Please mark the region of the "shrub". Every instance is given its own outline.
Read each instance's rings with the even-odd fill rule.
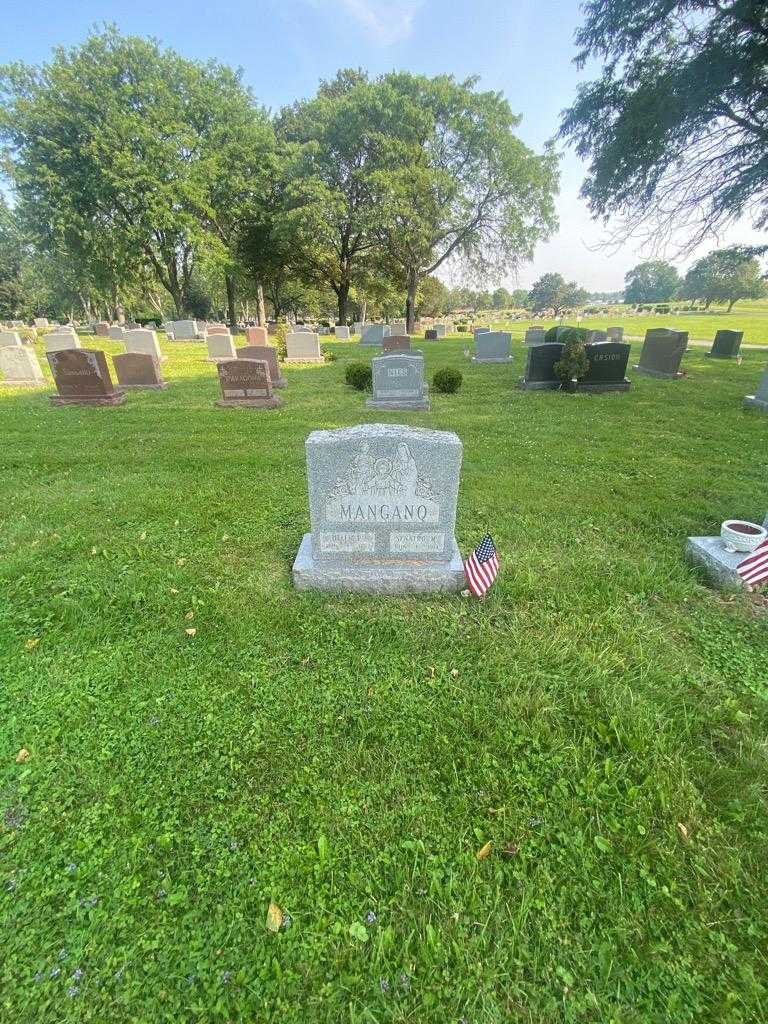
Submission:
[[[455,325],[455,329],[457,333],[464,333],[468,331],[468,325],[465,323],[460,323]]]
[[[370,364],[362,362],[351,362],[345,369],[345,380],[347,384],[360,391],[372,390],[372,368]]]
[[[569,338],[573,338],[583,343],[586,342],[588,335],[588,329],[563,325],[553,327],[548,330],[545,335],[545,340],[547,343],[560,342],[566,344]]]
[[[667,304],[663,304],[655,306],[655,312],[661,314],[668,314],[670,311],[670,306]]]
[[[589,368],[589,363],[582,338],[578,337],[578,333],[587,333],[577,329],[569,329],[567,338],[564,338],[564,346],[561,359],[554,363],[553,369],[565,388],[573,379],[578,379],[586,374]]]
[[[285,319],[281,318],[277,322],[276,328],[273,337],[274,344],[278,354],[278,360],[283,361],[287,355],[287,336],[289,332],[289,328]]]
[[[338,357],[337,357],[336,353],[329,349],[321,346],[321,352],[326,362],[332,362],[336,361]]]
[[[460,371],[449,367],[436,371],[431,382],[434,390],[440,393],[449,394],[455,393],[459,388],[463,381],[463,376]]]

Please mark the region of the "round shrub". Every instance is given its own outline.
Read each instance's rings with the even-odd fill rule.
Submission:
[[[460,371],[449,367],[436,371],[433,377],[432,382],[433,389],[437,392],[447,394],[455,393],[459,388],[463,381],[463,376]]]
[[[563,325],[559,325],[549,329],[546,333],[545,338],[546,343],[560,342],[565,344],[570,340],[586,342],[588,335],[587,329]]]
[[[348,364],[345,370],[345,382],[360,391],[372,390],[372,368],[370,364],[358,361]]]
[[[338,358],[335,352],[325,347],[321,347],[321,352],[326,362],[335,362]]]

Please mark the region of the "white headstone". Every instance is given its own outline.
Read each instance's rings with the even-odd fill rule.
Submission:
[[[49,325],[49,320],[46,318],[34,318],[34,326],[37,328],[47,328]]]
[[[209,333],[206,338],[209,361],[218,362],[222,360],[226,360],[235,359],[237,355],[232,337],[229,333]]]
[[[170,322],[170,332],[173,336],[173,340],[197,340],[199,334],[198,325],[196,320],[181,320]]]
[[[146,329],[136,329],[125,332],[124,340],[126,348],[126,352],[130,353],[149,354],[156,358],[158,362],[164,360],[160,348],[155,331]]]
[[[22,347],[22,341],[18,332],[12,331],[0,331],[0,348],[7,347]]]
[[[110,326],[108,329],[108,337],[113,340],[123,341],[126,332],[122,326],[116,325],[118,326]]]
[[[22,346],[16,347],[7,346],[0,348],[0,386],[23,387],[36,387],[44,384],[45,380],[34,350]]]
[[[82,347],[78,336],[70,331],[56,331],[47,334],[44,339],[46,352],[53,352],[74,349],[79,349]]]
[[[323,363],[324,361],[320,348],[319,338],[317,334],[306,331],[289,333],[286,340],[287,354],[286,363],[301,362]]]
[[[337,325],[334,332],[337,339],[342,340],[348,340],[350,336],[350,330],[348,326],[342,325]]]

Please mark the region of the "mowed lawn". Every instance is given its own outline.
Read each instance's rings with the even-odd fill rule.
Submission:
[[[460,366],[466,377],[458,395],[432,395],[432,413],[371,413],[342,380],[345,362],[376,351],[335,343],[338,361],[323,367],[285,368],[284,407],[274,412],[217,409],[217,377],[202,345],[164,343],[168,392],[132,392],[123,408],[52,408],[44,391],[0,393],[2,556],[0,560],[0,1019],[18,1024],[66,1022],[456,1022],[760,1022],[768,1018],[767,600],[714,593],[682,559],[686,534],[713,533],[732,514],[761,521],[768,506],[768,418],[740,407],[762,374],[766,353],[747,351],[742,364],[708,360],[700,349],[685,356],[686,380],[667,382],[635,375],[627,395],[579,396],[517,391],[525,350],[515,342],[515,366],[471,366],[458,339],[423,344],[429,376],[441,365]],[[454,596],[390,599],[299,594],[291,587],[290,566],[309,523],[303,442],[310,431],[377,420],[457,431],[465,446],[456,535],[464,554],[490,529],[504,560],[501,577],[485,602]],[[277,935],[264,927],[271,898],[292,918]]]

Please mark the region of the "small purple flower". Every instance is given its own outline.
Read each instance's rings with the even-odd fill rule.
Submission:
[[[66,948],[62,948],[58,954],[58,958],[61,962],[69,958],[69,953]]]
[[[377,917],[373,910],[369,910],[366,914],[365,918],[366,924],[371,925],[376,923]]]
[[[80,981],[84,974],[83,968],[77,967],[73,973],[72,977],[74,981]]]
[[[69,998],[74,998],[78,996],[80,991],[78,986],[72,984],[67,990],[67,994]]]
[[[66,871],[69,873],[74,873],[72,872],[76,871],[77,865],[74,863],[69,863],[66,867]]]
[[[399,983],[402,988],[407,989],[410,987],[411,977],[405,972],[401,972],[399,976]]]
[[[50,969],[49,976],[51,978],[55,978],[59,976],[61,972],[61,968],[57,966]]]
[[[385,994],[389,993],[390,989],[390,985],[389,980],[383,977],[380,977],[379,982],[379,986],[382,993]]]
[[[227,970],[222,973],[221,979],[223,985],[229,984],[231,977],[231,971]]]

